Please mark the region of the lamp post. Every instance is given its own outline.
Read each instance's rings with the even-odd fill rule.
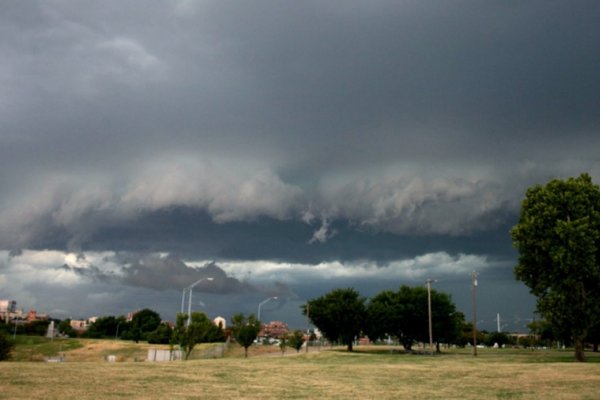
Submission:
[[[428,303],[428,312],[429,334],[429,338],[430,352],[432,356],[433,354],[433,344],[432,323],[432,317],[431,296],[431,286],[432,282],[436,282],[434,281],[435,280],[429,279],[425,282],[427,283]]]
[[[258,307],[257,318],[260,323],[261,308],[264,304],[271,300],[276,300],[277,298],[277,296],[273,296],[259,303]]]
[[[476,331],[477,331],[476,327],[477,323],[476,314],[476,289],[478,284],[477,279],[478,273],[473,271],[471,274],[472,284],[472,298],[473,326],[473,356],[477,356],[477,340]]]
[[[211,277],[206,277],[208,278],[204,278],[200,279],[187,287],[183,289],[181,307],[181,313],[183,313],[185,298],[185,293],[189,291],[188,300],[188,311],[187,316],[188,316],[186,325],[189,326],[191,322],[191,310],[192,296],[193,288],[200,283],[204,281],[211,281],[214,279]]]

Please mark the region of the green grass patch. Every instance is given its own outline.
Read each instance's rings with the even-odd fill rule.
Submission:
[[[11,355],[13,361],[43,361],[49,357],[55,357],[75,349],[83,347],[81,343],[78,339],[51,339],[39,336],[26,336],[18,335],[15,340],[16,344],[15,348]]]

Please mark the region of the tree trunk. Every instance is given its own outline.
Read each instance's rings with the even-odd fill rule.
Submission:
[[[598,352],[598,343],[596,342],[594,343],[593,344],[593,352]]]
[[[576,361],[580,362],[584,362],[585,361],[584,350],[584,344],[582,339],[580,338],[576,338],[575,341],[575,357]]]
[[[437,354],[441,354],[440,345],[440,343],[438,342],[436,342],[436,352]]]
[[[248,356],[248,347],[244,347],[245,351],[245,358],[249,357]]]
[[[347,345],[347,351],[352,352],[353,350],[353,344],[352,340],[350,340]]]

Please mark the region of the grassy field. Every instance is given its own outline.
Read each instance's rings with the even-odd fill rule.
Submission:
[[[110,341],[83,341],[75,349],[65,350],[65,363],[21,362],[0,362],[0,399],[71,398],[85,399],[114,398],[154,399],[163,398],[190,399],[194,398],[211,399],[303,399],[310,398],[333,399],[503,399],[598,399],[600,395],[600,360],[597,355],[586,353],[591,362],[581,364],[572,362],[573,357],[570,351],[541,351],[502,349],[482,349],[477,357],[472,357],[468,351],[455,351],[436,356],[395,354],[383,347],[360,347],[353,354],[338,350],[324,349],[306,354],[288,350],[285,357],[274,348],[252,346],[250,358],[244,359],[238,346],[232,345],[227,358],[165,363],[127,362],[110,363],[99,361],[103,352],[117,350],[111,346],[122,343]],[[82,353],[96,355],[86,360],[72,356]],[[123,345],[137,347],[130,343]]]

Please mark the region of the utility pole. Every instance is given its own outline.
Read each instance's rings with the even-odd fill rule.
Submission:
[[[431,279],[429,279],[425,282],[427,283],[428,301],[428,312],[429,334],[429,338],[430,352],[432,356],[433,354],[433,343],[432,322],[432,317],[431,296],[431,283],[435,281]]]
[[[472,283],[472,300],[473,322],[472,321],[473,329],[473,356],[477,356],[477,330],[476,307],[476,289],[478,284],[477,279],[478,273],[474,271],[471,273]]]

